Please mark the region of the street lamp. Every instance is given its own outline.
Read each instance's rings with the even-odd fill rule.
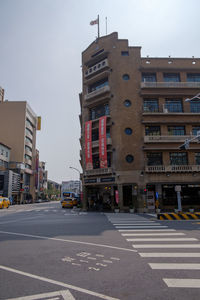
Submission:
[[[189,98],[185,99],[185,102],[189,102],[196,99],[200,100],[200,93],[198,93],[198,94],[191,98]]]
[[[76,170],[79,174],[79,195],[81,192],[81,188],[80,175],[81,174],[79,170],[77,168],[69,166],[71,167],[68,168]]]

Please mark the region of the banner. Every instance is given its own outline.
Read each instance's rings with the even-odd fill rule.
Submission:
[[[107,151],[106,134],[106,121],[107,117],[105,116],[104,116],[99,119],[99,152],[100,168],[107,168]]]
[[[90,170],[93,169],[92,154],[92,121],[89,121],[85,123],[85,156],[86,166],[86,170]]]

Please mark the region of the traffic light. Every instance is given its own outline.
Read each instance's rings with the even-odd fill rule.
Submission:
[[[146,196],[147,192],[147,189],[145,187],[144,189],[144,193]]]
[[[188,139],[186,139],[184,143],[185,144],[183,144],[180,146],[179,147],[180,150],[185,150],[189,149],[190,145],[190,140]]]

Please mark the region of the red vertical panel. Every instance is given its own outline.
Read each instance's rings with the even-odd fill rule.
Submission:
[[[107,117],[105,116],[104,116],[99,119],[99,152],[100,168],[107,168],[107,152],[106,129],[106,121]]]
[[[85,156],[86,166],[86,170],[88,170],[93,169],[92,156],[92,121],[89,121],[85,123]]]

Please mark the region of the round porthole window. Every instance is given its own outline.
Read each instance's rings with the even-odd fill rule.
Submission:
[[[125,132],[127,135],[131,135],[132,133],[132,129],[130,128],[125,128]]]
[[[130,79],[130,76],[128,74],[124,74],[122,77],[124,81],[125,80],[126,81]]]
[[[124,101],[124,106],[129,107],[131,106],[131,101],[127,99],[127,100]]]
[[[128,163],[132,163],[134,159],[133,155],[130,155],[130,154],[126,156],[126,160]]]

